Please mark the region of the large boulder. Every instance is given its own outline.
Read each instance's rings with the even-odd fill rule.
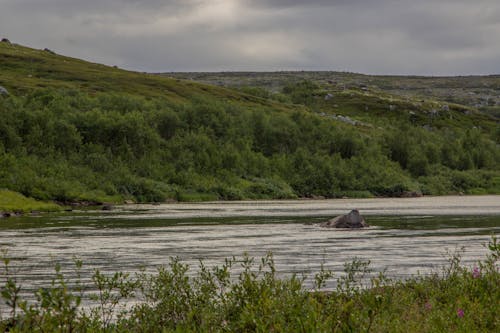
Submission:
[[[368,224],[365,222],[364,218],[360,215],[358,210],[353,210],[347,214],[338,216],[330,220],[325,222],[320,225],[321,227],[332,228],[361,228],[368,227]]]

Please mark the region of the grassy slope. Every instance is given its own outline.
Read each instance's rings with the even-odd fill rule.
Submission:
[[[190,79],[195,81],[222,86],[240,87],[245,86],[257,86],[273,91],[279,91],[287,84],[304,80],[310,80],[326,86],[337,85],[344,88],[353,88],[365,86],[372,90],[382,91],[395,96],[400,96],[404,98],[414,98],[418,100],[430,99],[459,104],[476,109],[493,112],[497,114],[500,110],[500,75],[477,76],[440,77],[368,75],[353,73],[320,71],[322,72],[273,72],[251,73],[241,72],[227,73],[165,73],[161,75],[177,78]]]
[[[0,85],[6,88],[15,95],[20,95],[38,89],[50,88],[57,89],[76,89],[90,93],[107,92],[127,93],[152,98],[163,98],[173,103],[180,103],[188,101],[197,96],[209,96],[251,107],[265,105],[280,109],[284,107],[274,102],[219,87],[182,80],[162,77],[155,75],[130,71],[81,60],[56,54],[50,52],[2,42],[0,46]]]
[[[52,203],[48,203],[35,200],[24,196],[18,193],[7,190],[0,190],[0,212],[23,211],[21,212],[40,211],[55,211],[60,210],[60,206]]]
[[[384,117],[377,126],[387,126],[387,118],[407,117],[410,111],[416,113],[418,121],[423,125],[432,123],[438,127],[452,126],[462,128],[481,127],[488,132],[494,132],[498,120],[495,115],[500,108],[500,76],[442,77],[388,76],[373,76],[353,73],[335,72],[264,72],[260,73],[234,72],[225,72],[221,73],[162,73],[164,77],[187,79],[197,82],[235,88],[250,87],[259,87],[274,93],[280,92],[288,84],[309,80],[319,85],[321,89],[318,97],[322,97],[331,92],[335,96],[326,103],[319,98],[317,109],[332,113],[358,117],[362,120],[375,120],[380,116]],[[441,117],[447,105],[451,111],[447,115],[448,121],[440,121],[430,114],[436,109]],[[395,105],[393,112],[389,109],[389,105]],[[490,106],[485,105],[488,99]],[[486,110],[492,112],[480,112]]]
[[[181,79],[129,71],[59,55],[46,51],[33,49],[15,44],[0,43],[0,84],[14,94],[19,95],[33,90],[46,88],[77,89],[90,93],[107,92],[127,93],[152,98],[163,98],[173,103],[181,103],[189,101],[198,96],[208,96],[249,108],[265,106],[284,111],[300,109],[298,105],[285,104],[239,92],[235,90]],[[222,82],[229,86],[245,84],[259,86],[272,86],[280,88],[288,82],[297,82],[303,79],[313,79],[321,84],[318,101],[318,109],[336,114],[357,116],[362,120],[376,121],[381,118],[397,118],[408,117],[410,111],[416,113],[422,124],[429,123],[432,110],[441,110],[446,103],[432,100],[422,101],[391,94],[383,91],[393,89],[402,81],[410,87],[416,87],[402,77],[374,77],[348,73],[308,72],[280,74],[276,78],[273,73],[267,73],[248,75],[248,73],[189,73],[167,74],[185,78],[191,78],[210,83]],[[447,126],[470,128],[478,125],[487,131],[493,131],[496,123],[492,117],[479,113],[476,109],[458,104],[451,104],[447,122],[431,119],[437,127]],[[356,85],[365,82],[373,82],[375,78],[383,83],[378,85],[373,84],[368,91],[359,90]],[[333,100],[323,102],[322,97],[331,91],[335,94]],[[334,84],[323,84],[327,78],[339,78]],[[451,78],[454,87],[460,86],[461,81]],[[387,119],[381,119],[377,126],[387,125]],[[489,83],[489,86],[500,85],[500,79]],[[343,89],[346,81],[353,89]],[[388,105],[396,105],[392,112]]]

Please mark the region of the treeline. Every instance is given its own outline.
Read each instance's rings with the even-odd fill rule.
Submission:
[[[269,107],[250,106],[203,97],[197,98],[188,103],[176,104],[160,98],[154,99],[122,94],[99,93],[92,95],[72,90],[55,90],[47,89],[34,92],[24,97],[0,97],[0,186],[38,199],[62,201],[118,201],[132,199],[141,202],[176,200],[228,200],[273,198],[365,196],[400,196],[407,192],[421,192],[425,194],[470,193],[500,193],[500,153],[496,143],[478,129],[430,131],[405,122],[385,129],[362,129],[328,119],[307,111],[278,111]],[[294,101],[304,97],[289,87],[284,92]]]

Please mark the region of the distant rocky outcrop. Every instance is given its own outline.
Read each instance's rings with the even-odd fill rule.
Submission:
[[[352,210],[347,214],[338,216],[326,222],[320,224],[321,227],[330,228],[363,228],[369,226],[364,219],[360,214],[358,210]]]
[[[11,44],[12,43],[8,40],[10,39],[4,38],[2,38],[1,41],[3,43]]]
[[[359,122],[355,120],[354,120],[347,116],[346,116],[339,115],[331,117],[337,120],[354,126],[358,124]]]

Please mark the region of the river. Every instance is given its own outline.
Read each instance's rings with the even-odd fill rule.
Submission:
[[[257,258],[273,252],[278,273],[284,275],[294,273],[312,276],[322,265],[340,275],[344,264],[358,258],[371,261],[371,267],[376,271],[385,271],[390,277],[403,278],[419,272],[424,274],[444,266],[448,254],[464,247],[463,264],[472,265],[488,253],[484,246],[493,234],[500,235],[500,196],[462,196],[458,197],[431,197],[400,199],[358,199],[189,203],[153,205],[127,205],[114,207],[112,211],[86,210],[0,220],[0,248],[8,251],[8,255],[13,258],[12,266],[25,290],[32,290],[49,284],[56,264],[60,264],[66,277],[74,278],[74,258],[82,259],[84,266],[82,275],[85,282],[97,267],[104,272],[124,271],[133,273],[143,269],[153,272],[158,266],[167,264],[170,257],[178,257],[195,268],[202,259],[207,266],[223,264],[225,258],[240,257],[245,253]],[[368,229],[358,230],[323,229],[318,223],[354,208],[359,209],[370,225]]]

